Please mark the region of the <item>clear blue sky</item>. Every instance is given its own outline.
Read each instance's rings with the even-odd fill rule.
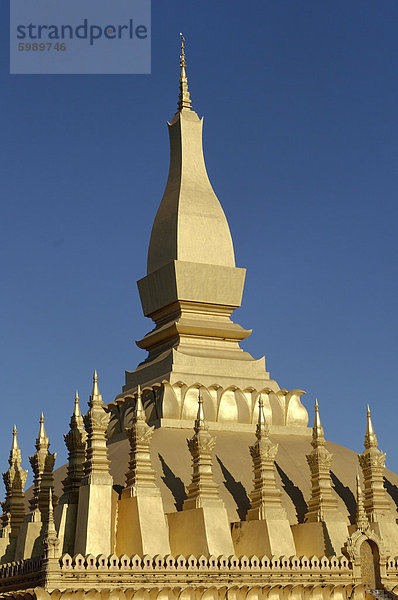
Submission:
[[[133,370],[145,354],[134,345],[152,326],[143,316],[135,281],[145,275],[147,247],[152,223],[163,192],[168,170],[168,136],[166,122],[175,112],[178,90],[179,31],[186,35],[189,84],[195,110],[205,117],[205,153],[210,179],[227,215],[233,236],[238,267],[248,267],[244,302],[234,319],[254,332],[244,345],[256,358],[265,354],[268,368],[281,387],[306,389],[305,403],[313,419],[313,402],[318,397],[326,437],[361,452],[365,427],[365,406],[370,402],[380,446],[387,454],[387,464],[397,471],[397,308],[398,12],[397,0],[357,1],[178,1],[153,2],[152,16],[153,62],[150,76],[9,76],[8,3],[0,3],[1,202],[0,389],[1,407],[0,468],[5,471],[14,421],[18,425],[25,466],[33,451],[41,409],[45,411],[47,432],[62,465],[66,455],[62,436],[67,430],[76,386],[84,408],[91,388],[92,371],[97,367],[104,401],[109,403],[124,385],[124,369]]]

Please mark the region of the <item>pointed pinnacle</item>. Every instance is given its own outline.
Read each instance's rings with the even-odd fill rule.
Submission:
[[[315,405],[315,413],[313,431],[312,436],[312,440],[311,444],[315,449],[325,444],[324,439],[324,431],[321,422],[319,410],[319,404],[316,398]]]
[[[316,398],[315,403],[315,412],[314,425],[314,429],[316,428],[318,429],[322,427],[321,423],[318,400]]]
[[[52,489],[50,486],[48,500],[47,533],[48,536],[55,535],[56,537],[56,531],[54,522],[53,503],[53,494]]]
[[[185,109],[191,110],[191,104],[190,95],[188,89],[188,82],[186,74],[185,48],[185,39],[182,33],[180,33],[181,39],[180,69],[180,89],[178,107],[178,111],[180,112]]]
[[[42,411],[40,419],[40,426],[38,439],[41,441],[47,441],[47,439],[44,422],[44,415]]]
[[[366,449],[368,449],[372,447],[377,448],[378,446],[377,439],[374,430],[371,417],[371,413],[369,405],[367,407],[367,424],[364,445]]]
[[[184,67],[186,66],[185,57],[185,49],[184,42],[185,44],[185,39],[182,33],[180,31],[181,45],[180,66],[180,67]]]
[[[264,404],[261,393],[258,400],[258,419],[256,429],[256,438],[260,439],[269,434],[269,429],[267,421],[265,417],[264,408]]]
[[[265,420],[264,409],[263,411],[264,404],[262,399],[262,395],[260,394],[258,402],[259,411],[258,414],[258,424],[261,425],[265,425]]]
[[[17,430],[16,425],[14,425],[13,430],[13,435],[12,446],[11,451],[19,450],[19,448],[17,438]]]
[[[374,431],[371,417],[371,413],[369,405],[367,405],[367,428],[366,433],[369,434],[374,434]]]
[[[269,427],[267,421],[265,417],[264,408],[264,404],[261,393],[258,400],[258,419],[256,427],[256,436],[258,440],[268,437],[269,433]]]
[[[93,380],[93,384],[92,395],[99,395],[98,381],[98,377],[97,370],[94,371]]]
[[[201,391],[199,389],[198,406],[197,417],[195,421],[194,429],[197,434],[199,432],[198,431],[207,429],[205,419],[203,403],[203,399]]]
[[[98,383],[98,377],[97,370],[94,371],[93,380],[93,386],[89,404],[89,406],[91,402],[97,403],[101,403],[102,405],[102,396],[100,395]]]
[[[82,416],[81,415],[80,407],[79,402],[79,397],[78,392],[76,389],[75,400],[73,416],[78,417]]]
[[[144,407],[143,409],[142,398],[141,387],[139,384],[137,387],[136,413],[136,418],[137,420],[146,421]]]

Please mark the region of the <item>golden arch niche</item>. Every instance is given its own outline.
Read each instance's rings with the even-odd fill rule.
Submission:
[[[364,540],[360,547],[360,563],[362,583],[369,589],[381,589],[380,564],[380,559],[379,550],[377,544],[370,540]]]

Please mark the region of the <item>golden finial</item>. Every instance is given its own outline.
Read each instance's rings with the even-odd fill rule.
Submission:
[[[324,445],[324,431],[321,422],[319,408],[318,400],[316,398],[315,403],[315,413],[313,431],[313,435],[312,446],[315,448],[321,445]]]
[[[185,39],[182,33],[180,33],[181,39],[180,69],[180,89],[178,107],[178,111],[180,112],[184,110],[191,110],[191,105],[190,94],[188,90],[188,82],[186,74],[185,46]]]
[[[136,416],[137,420],[145,421],[145,412],[143,407],[142,398],[141,386],[138,384],[137,389],[136,411]]]
[[[198,402],[198,406],[197,417],[195,421],[194,429],[197,434],[199,432],[198,431],[207,429],[205,419],[203,403],[203,399],[201,391],[199,390]]]
[[[258,420],[256,430],[256,437],[259,439],[269,434],[269,430],[267,422],[265,417],[264,410],[264,404],[261,393],[258,400]]]
[[[98,374],[96,369],[95,369],[93,377],[93,384],[92,395],[96,395],[97,396],[99,395],[98,380]]]
[[[102,406],[102,397],[99,391],[98,380],[98,375],[97,370],[94,371],[93,380],[93,385],[92,392],[90,397],[89,406],[92,406],[93,402],[95,404],[101,404]]]
[[[13,430],[13,436],[11,452],[12,451],[20,450],[19,449],[17,438],[17,430],[16,425],[14,425]]]
[[[366,432],[368,435],[373,434],[374,434],[373,423],[372,425],[370,406],[369,408],[369,403],[367,406],[367,428]]]
[[[48,511],[46,529],[46,533],[45,538],[57,538],[56,531],[54,520],[53,492],[51,486],[49,490],[48,501]]]
[[[80,407],[79,403],[79,399],[78,390],[76,390],[75,399],[74,410],[73,415],[76,417],[80,417],[81,415]]]
[[[314,428],[318,429],[322,427],[320,417],[318,400],[316,398],[315,403],[315,409]]]
[[[41,441],[46,441],[47,438],[45,429],[44,420],[44,416],[43,412],[41,413],[40,422],[39,437],[37,438]]]
[[[371,413],[369,405],[367,405],[367,424],[364,444],[365,448],[370,448],[372,447],[377,448],[378,446],[377,439],[374,430],[371,417]]]

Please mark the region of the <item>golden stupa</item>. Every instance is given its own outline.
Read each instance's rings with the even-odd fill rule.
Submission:
[[[34,475],[34,487],[24,495],[27,471],[23,470],[15,427],[8,469],[3,475],[6,490],[0,539],[0,597],[17,599],[190,600],[364,600],[367,595],[392,599],[398,584],[398,530],[396,505],[398,477],[385,469],[385,456],[379,449],[368,407],[364,450],[361,455],[325,440],[317,402],[313,427],[309,428],[307,411],[300,400],[304,391],[282,389],[266,370],[265,358],[255,359],[238,344],[251,334],[230,319],[241,303],[246,269],[237,268],[228,221],[207,177],[202,147],[202,121],[192,109],[186,74],[184,41],[182,37],[178,110],[170,122],[170,169],[165,191],[154,222],[148,252],[147,275],[137,282],[144,314],[153,320],[154,327],[137,345],[149,353],[133,372],[126,372],[124,388],[112,403],[103,404],[96,372],[86,415],[82,416],[77,393],[66,441],[69,463],[54,472],[56,455],[51,452],[42,414],[35,454],[29,459]]]

